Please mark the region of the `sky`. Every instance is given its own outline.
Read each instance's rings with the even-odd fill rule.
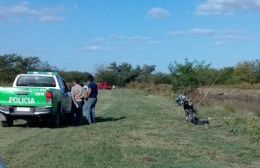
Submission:
[[[202,61],[204,60],[215,68],[220,68],[234,65],[242,61],[260,59],[260,0],[43,0],[29,0],[25,1],[15,0],[0,0],[0,54],[16,53],[25,56],[37,56],[53,65],[65,70],[75,70],[93,72],[99,67],[115,61],[119,63],[126,62],[136,65],[156,65],[157,71],[168,72],[168,65],[174,61],[182,62],[186,59]]]

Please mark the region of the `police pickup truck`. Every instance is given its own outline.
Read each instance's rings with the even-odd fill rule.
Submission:
[[[42,119],[42,121],[45,121],[55,127],[59,127],[62,123],[64,119],[64,116],[70,116],[71,112],[71,98],[69,89],[66,84],[64,80],[58,73],[52,72],[29,72],[26,74],[21,74],[17,76],[13,83],[13,87],[0,87],[0,119],[3,127],[8,127],[13,126],[13,121],[17,119],[23,119],[29,121],[35,121],[35,119]]]

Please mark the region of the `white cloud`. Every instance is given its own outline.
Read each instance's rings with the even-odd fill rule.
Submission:
[[[227,40],[231,40],[235,41],[233,40],[241,41],[245,41],[253,39],[251,36],[239,34],[224,34],[222,35],[217,35],[213,37],[216,39]]]
[[[110,48],[99,45],[89,45],[91,46],[84,47],[83,50],[87,51],[91,51],[95,52],[98,51],[107,51],[112,49]]]
[[[52,15],[46,15],[39,18],[40,23],[41,22],[57,22],[62,21],[65,19],[63,17]]]
[[[210,38],[214,40],[216,45],[221,45],[228,42],[235,42],[248,41],[254,39],[252,36],[244,32],[235,30],[220,30],[214,29],[196,28],[191,28],[193,29],[182,30],[172,31],[168,32],[169,35],[174,36],[191,36],[206,37]]]
[[[121,34],[112,34],[112,35],[101,37],[97,37],[91,40],[94,44],[101,44],[114,42],[115,43],[120,42],[131,43],[135,43],[139,42],[145,44],[152,44],[156,42],[159,43],[158,40],[155,40],[148,36],[138,35],[132,35],[132,36]]]
[[[152,45],[156,45],[164,43],[162,42],[164,41],[154,40],[150,40],[148,43]]]
[[[88,41],[88,45],[85,47],[84,47],[80,49],[85,51],[92,52],[100,52],[109,51],[111,52],[126,51],[142,50],[144,46],[151,45],[158,45],[164,43],[161,41],[155,40],[150,37],[146,36],[138,35],[133,35],[115,34],[111,34],[113,35],[105,36],[100,36],[92,39]]]
[[[97,37],[93,39],[93,42],[95,42],[99,43],[104,41],[106,39],[102,37]]]
[[[163,20],[169,18],[171,15],[171,13],[167,10],[163,8],[159,7],[154,7],[156,8],[151,8],[148,12],[148,14],[147,14],[149,18],[155,19],[158,20]]]
[[[218,15],[223,14],[232,14],[237,11],[260,11],[260,0],[207,0],[206,2],[198,6],[196,13],[200,15],[214,14]]]
[[[111,35],[107,38],[114,40],[124,40],[128,38],[124,35],[118,34],[113,34]]]
[[[211,36],[215,34],[216,32],[215,30],[202,28],[192,28],[192,29],[177,31],[170,31],[169,34],[172,35],[176,35],[174,36],[181,35],[191,35],[206,36]]]
[[[143,41],[150,40],[150,37],[145,36],[141,36],[137,35],[135,36],[129,37],[130,40]]]
[[[18,5],[12,6],[8,8],[7,7],[7,12],[10,12],[11,14],[20,15],[25,15],[29,14],[28,15],[32,14],[33,15],[37,15],[38,13],[38,11],[34,9],[29,8],[29,6],[25,4],[20,4],[22,5]]]
[[[0,4],[0,21],[3,20],[32,20],[40,22],[54,22],[63,21],[64,19],[64,17],[62,15],[65,9],[61,6],[53,7],[42,7],[38,8],[32,7],[33,6],[29,3],[23,2],[24,3],[20,3],[12,5],[6,5]]]
[[[0,10],[0,20],[5,18],[5,16],[4,12]]]
[[[217,46],[218,46],[225,44],[221,41],[216,41],[215,44]]]
[[[187,32],[192,34],[195,35],[207,35],[205,36],[214,35],[215,34],[215,30],[209,29],[194,28],[192,29],[191,29]]]

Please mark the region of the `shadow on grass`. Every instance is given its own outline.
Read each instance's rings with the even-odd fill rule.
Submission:
[[[14,124],[13,127],[30,128],[56,128],[52,126],[51,126],[46,123],[39,122],[35,121],[37,122],[25,122]],[[96,123],[110,122],[114,122],[125,119],[127,117],[120,117],[116,118],[112,117],[96,117]],[[72,122],[66,122],[61,126],[58,128],[74,127],[78,127],[86,125],[89,125],[85,117],[84,116],[82,123],[80,124],[70,123]]]
[[[125,119],[127,117],[121,117],[117,118],[111,117],[96,117],[96,123],[109,122],[111,122]]]

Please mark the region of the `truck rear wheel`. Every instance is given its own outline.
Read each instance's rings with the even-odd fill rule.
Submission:
[[[7,118],[6,121],[2,121],[2,127],[12,127],[13,125],[13,119]]]
[[[50,116],[49,123],[52,128],[59,128],[61,125],[60,117],[60,113],[58,112],[55,114],[53,114]]]
[[[63,126],[64,122],[64,116],[61,106],[58,111],[57,110],[56,114],[52,115],[52,123],[53,121],[52,125],[54,128],[58,128]]]

